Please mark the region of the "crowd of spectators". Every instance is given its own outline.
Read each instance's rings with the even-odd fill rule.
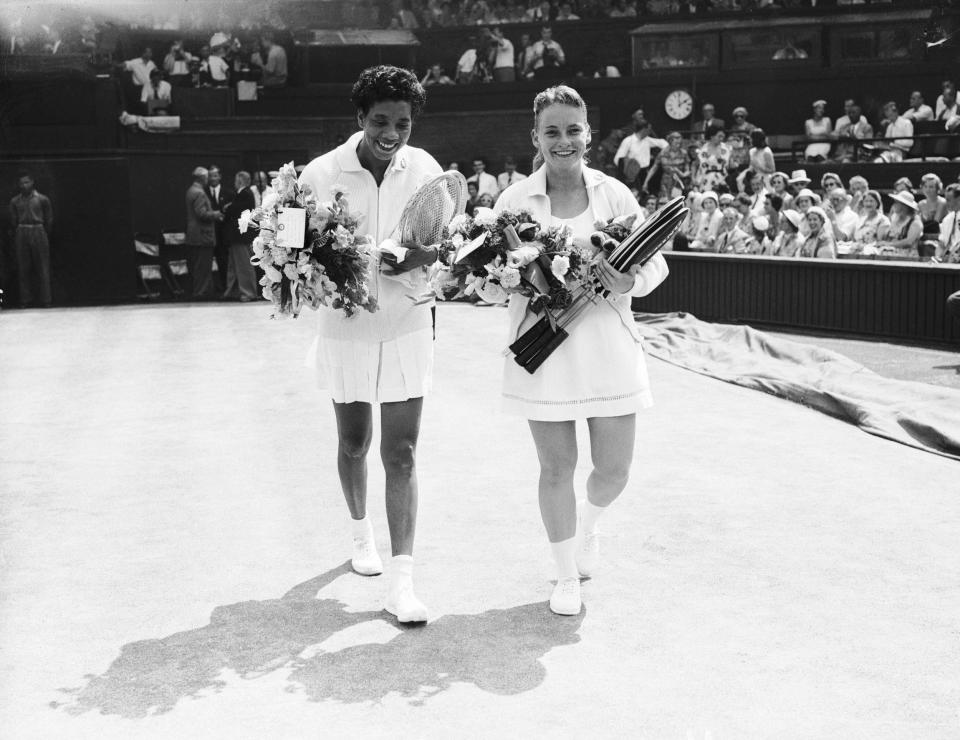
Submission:
[[[817,11],[830,7],[849,7],[854,11],[858,6],[871,5],[917,8],[919,0],[807,0],[561,0],[551,1],[525,0],[392,0],[390,14],[385,23],[386,27],[410,29],[517,23],[563,22],[580,20],[660,18],[666,16],[703,16],[720,13],[747,13],[782,10],[790,11],[806,9]]]
[[[915,90],[910,94],[908,102],[902,107],[895,101],[887,101],[882,106],[876,127],[872,125],[855,99],[844,100],[844,113],[834,123],[827,114],[827,102],[823,99],[812,102],[812,117],[805,121],[804,130],[807,141],[803,157],[809,162],[834,161],[844,163],[860,159],[878,162],[900,162],[908,158],[913,145],[916,124],[928,125],[932,133],[953,134],[960,131],[960,109],[958,105],[956,84],[951,80],[945,80],[933,107],[927,105],[922,90]]]

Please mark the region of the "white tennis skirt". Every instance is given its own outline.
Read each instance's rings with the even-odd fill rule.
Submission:
[[[371,403],[398,402],[427,395],[432,385],[433,357],[433,329],[429,327],[382,342],[366,342],[319,337],[315,343],[315,364],[319,388],[327,391],[336,403],[366,402]]]

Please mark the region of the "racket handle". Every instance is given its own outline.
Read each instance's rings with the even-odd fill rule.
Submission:
[[[521,365],[528,373],[533,374],[569,335],[564,329],[558,327],[556,332],[545,344],[538,352]],[[516,360],[520,363],[520,357]]]
[[[545,315],[511,344],[509,348],[511,352],[518,356],[524,353],[544,335],[551,330],[549,321]]]

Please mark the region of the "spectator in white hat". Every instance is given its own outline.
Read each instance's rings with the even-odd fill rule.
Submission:
[[[210,38],[210,53],[205,61],[206,67],[206,71],[212,83],[217,86],[224,86],[228,84],[229,65],[224,58],[230,39],[223,33],[217,32]],[[204,72],[203,65],[201,65],[201,72]]]
[[[800,243],[799,230],[803,217],[798,211],[787,209],[781,212],[780,229],[765,251],[769,256],[788,257],[795,257]]]
[[[881,251],[893,252],[899,256],[910,257],[918,256],[917,247],[923,232],[922,223],[920,219],[918,206],[912,192],[904,191],[890,196],[893,201],[889,216],[889,227],[878,232],[879,242],[878,246]]]
[[[691,220],[691,228],[689,234],[691,251],[712,251],[715,240],[723,217],[718,207],[719,203],[717,195],[714,191],[707,191],[702,194],[699,203],[699,213]]]
[[[824,210],[818,206],[813,206],[807,212],[804,220],[807,224],[808,234],[800,246],[797,256],[806,258],[825,259],[835,259],[837,255],[835,241],[832,230],[828,224],[828,219]]]
[[[813,141],[807,144],[804,155],[806,160],[812,162],[823,161],[829,157],[831,146],[829,140],[832,133],[832,126],[831,119],[825,115],[826,101],[821,99],[816,101],[812,104],[813,116],[805,121],[805,136]]]

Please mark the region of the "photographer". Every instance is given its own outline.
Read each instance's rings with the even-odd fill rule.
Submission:
[[[179,39],[173,42],[164,60],[163,65],[164,70],[169,81],[172,86],[190,86],[190,62],[195,58],[183,48],[183,41]]]
[[[552,30],[548,25],[541,28],[541,39],[533,45],[531,71],[533,76],[538,79],[557,79],[561,74],[561,69],[565,64],[565,55],[561,46],[552,37]]]
[[[504,36],[502,30],[499,26],[494,26],[488,31],[484,31],[489,45],[489,56],[494,82],[513,82],[516,78],[514,66],[514,47],[511,41]]]

